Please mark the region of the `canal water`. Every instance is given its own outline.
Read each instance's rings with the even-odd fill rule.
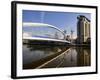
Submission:
[[[58,46],[42,45],[23,45],[23,69],[28,69],[43,68],[53,68],[66,67],[70,67],[89,66],[91,65],[91,54],[90,50],[91,52],[90,48],[86,47],[72,47],[62,46]]]

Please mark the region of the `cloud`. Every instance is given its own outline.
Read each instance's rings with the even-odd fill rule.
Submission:
[[[77,35],[73,35],[73,39],[76,39],[77,37]]]
[[[33,35],[29,32],[24,32],[23,35],[23,37],[31,37]]]

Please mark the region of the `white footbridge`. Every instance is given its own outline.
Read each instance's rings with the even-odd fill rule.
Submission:
[[[23,27],[45,27],[43,28],[48,27],[53,28],[60,32],[60,34],[61,32],[64,37],[63,39],[57,39],[49,38],[37,37],[31,36],[33,37],[27,36],[28,37],[24,36],[23,35],[23,40],[26,40],[24,41],[29,40],[33,41],[31,40],[35,41],[33,40],[44,41],[51,41],[58,42],[69,43],[70,45],[70,41],[67,41],[65,35],[63,31],[62,31],[58,28],[52,25],[43,23],[34,23],[28,22],[24,22],[23,25]]]

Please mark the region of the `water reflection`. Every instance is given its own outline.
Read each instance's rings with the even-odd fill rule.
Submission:
[[[61,51],[61,49],[56,47],[51,47],[51,49],[48,45],[48,47],[39,45],[33,45],[35,46],[31,45],[24,45],[23,48],[23,64],[27,64],[33,62],[33,61],[37,61],[38,60],[46,57],[57,52]]]
[[[89,48],[77,47],[73,47],[75,48],[71,48],[65,53],[64,53],[54,60],[52,61],[48,64],[42,67],[42,68],[46,68],[59,67],[72,67],[85,66],[90,66],[90,57],[91,53],[90,55],[90,49]]]
[[[77,63],[78,66],[89,66],[90,64],[91,56],[90,52],[91,54],[90,49],[91,48],[84,48],[80,47],[82,48],[76,48],[77,53],[78,51],[77,60],[78,60]]]
[[[37,66],[41,66],[38,68],[49,68],[64,67],[70,67],[85,66],[89,66],[91,65],[91,61],[90,61],[91,59],[90,48],[84,47],[71,47],[71,48],[63,46],[49,46],[45,45],[47,46],[43,45],[23,45],[23,69],[33,69],[39,67]],[[46,63],[48,64],[45,64]]]

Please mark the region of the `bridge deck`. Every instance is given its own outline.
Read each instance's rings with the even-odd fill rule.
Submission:
[[[65,40],[53,39],[49,38],[45,38],[33,37],[23,37],[23,40],[37,40],[48,41],[52,41],[59,42],[70,43],[69,41]]]

